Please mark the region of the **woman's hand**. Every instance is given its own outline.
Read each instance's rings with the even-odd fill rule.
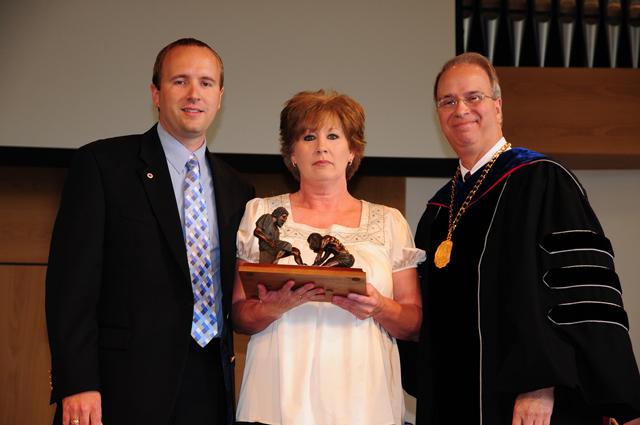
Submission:
[[[294,280],[287,281],[283,287],[275,291],[269,291],[263,284],[258,284],[258,299],[247,299],[237,268],[236,273],[233,290],[232,301],[232,316],[234,328],[237,332],[251,335],[261,331],[277,320],[287,311],[308,301],[320,301],[324,299],[324,288],[316,287],[314,283],[308,283],[294,290]],[[245,262],[238,259],[237,263],[238,267]]]
[[[366,284],[366,295],[350,294],[346,297],[333,296],[332,303],[350,312],[359,319],[363,320],[371,317],[386,330],[394,338],[417,341],[422,320],[422,304],[416,269],[410,268],[393,273],[393,299],[384,296],[378,292],[374,286],[369,283]]]
[[[310,282],[294,290],[293,287],[296,283],[292,280],[288,280],[279,290],[270,291],[262,284],[258,283],[258,295],[259,301],[270,313],[279,317],[286,312],[291,309],[309,301],[317,301],[323,299],[324,288],[316,288],[314,283]]]
[[[361,320],[367,319],[374,316],[383,311],[385,304],[388,299],[380,294],[374,286],[367,282],[366,287],[366,291],[367,295],[361,295],[353,293],[348,294],[347,297],[334,295],[332,299],[332,303],[348,311]]]

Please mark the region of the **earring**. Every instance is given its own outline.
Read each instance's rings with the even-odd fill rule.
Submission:
[[[348,166],[351,167],[353,162],[353,159],[348,162]]]
[[[292,161],[292,166],[295,168],[297,168],[297,163],[296,163]]]

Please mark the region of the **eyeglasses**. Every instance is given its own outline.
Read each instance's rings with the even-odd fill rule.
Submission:
[[[459,102],[462,101],[466,105],[470,107],[477,105],[482,102],[485,98],[489,98],[495,100],[499,97],[495,97],[479,92],[472,92],[461,97],[453,96],[446,96],[441,98],[436,101],[436,107],[439,109],[453,109],[457,107]]]

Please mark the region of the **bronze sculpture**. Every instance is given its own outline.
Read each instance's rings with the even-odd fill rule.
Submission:
[[[313,264],[314,266],[337,267],[352,267],[355,261],[354,257],[353,257],[339,240],[333,236],[329,235],[325,235],[323,236],[318,233],[311,233],[307,239],[310,248],[317,254]]]
[[[307,265],[302,261],[300,250],[287,241],[280,240],[280,229],[287,221],[289,213],[285,207],[278,207],[271,213],[260,216],[256,223],[254,234],[259,240],[259,264],[276,264],[282,258],[293,256],[297,265]],[[310,249],[317,254],[312,265],[327,267],[352,267],[355,261],[353,256],[336,237],[329,235],[321,235],[317,233],[311,233],[307,239]]]
[[[310,249],[317,254],[312,266],[308,266],[302,262],[300,250],[287,241],[280,240],[280,229],[287,221],[289,214],[285,207],[278,207],[271,213],[264,214],[257,219],[254,234],[258,239],[259,245],[259,264],[243,263],[238,268],[245,293],[250,298],[258,298],[258,285],[262,284],[269,290],[278,290],[288,281],[292,280],[296,282],[293,289],[310,282],[325,289],[323,300],[316,300],[330,302],[334,295],[346,296],[350,293],[366,295],[366,274],[360,269],[352,267],[355,261],[354,256],[350,254],[341,242],[333,236],[316,233],[311,233],[307,239]],[[278,260],[292,255],[298,265],[277,265]]]
[[[299,249],[295,247],[290,243],[279,239],[279,230],[284,224],[288,218],[289,212],[283,207],[278,207],[270,214],[263,214],[256,222],[256,227],[253,234],[259,239],[259,252],[260,250],[259,263],[276,264],[278,260],[292,255],[298,265],[305,265],[302,260]]]

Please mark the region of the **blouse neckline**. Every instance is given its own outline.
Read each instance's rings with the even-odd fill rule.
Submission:
[[[358,227],[352,227],[339,224],[333,224],[326,228],[321,228],[303,223],[296,222],[293,216],[293,212],[290,199],[290,193],[282,195],[281,203],[289,212],[289,216],[286,224],[298,226],[327,233],[331,229],[339,229],[343,232],[356,232],[367,226],[369,214],[369,203],[364,200],[359,200],[361,204],[361,208],[360,221]]]

